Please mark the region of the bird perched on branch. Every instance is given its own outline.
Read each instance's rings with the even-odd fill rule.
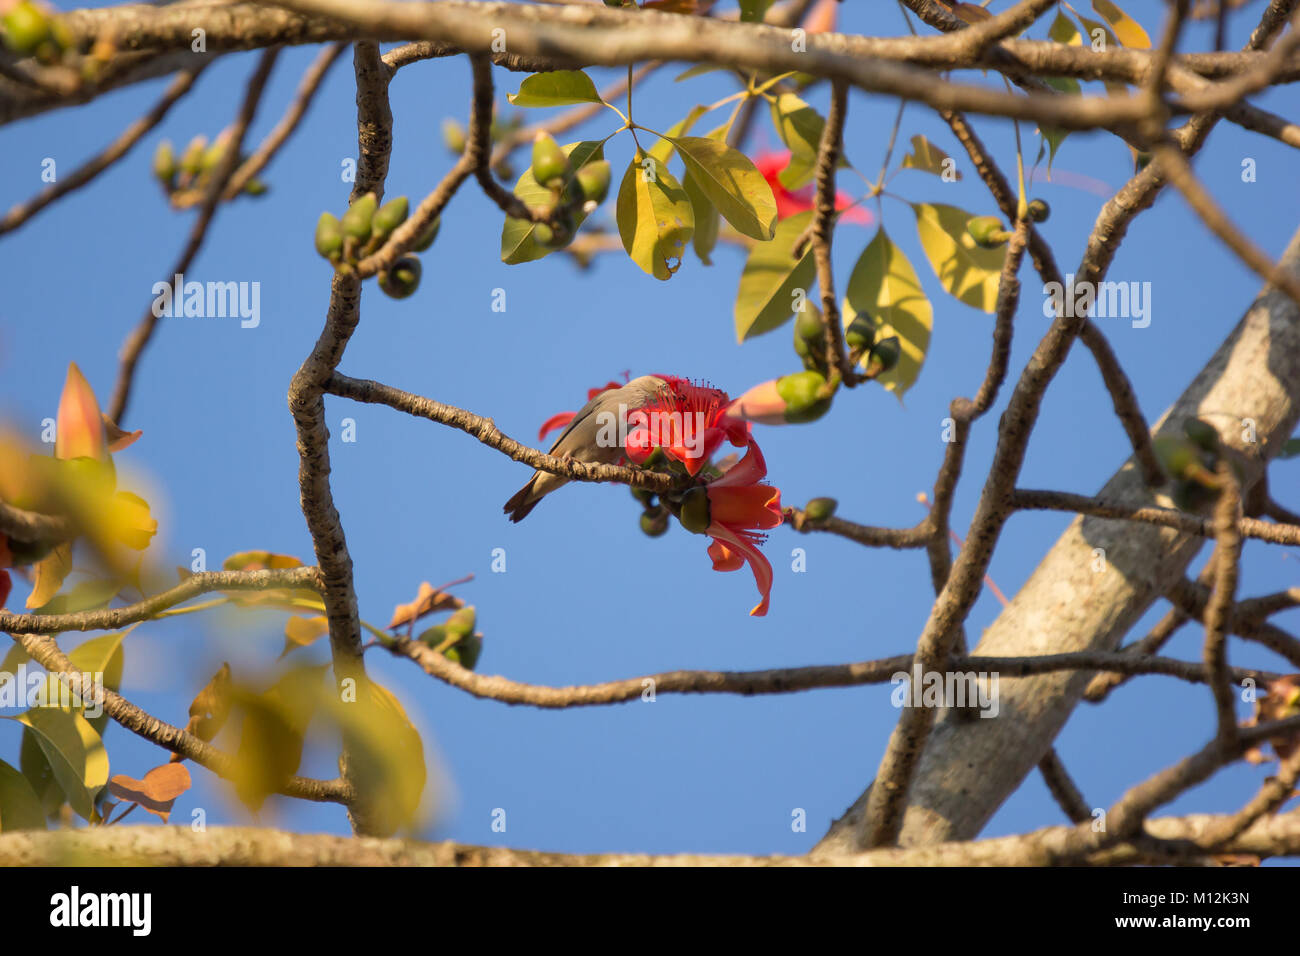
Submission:
[[[572,418],[549,451],[550,455],[586,463],[615,464],[625,454],[626,418],[628,412],[656,403],[671,386],[672,378],[665,376],[646,375],[636,378],[621,386],[608,388],[593,396]],[[539,470],[503,507],[512,522],[518,522],[528,515],[543,497],[567,483],[570,479]],[[614,440],[609,440],[612,425]]]

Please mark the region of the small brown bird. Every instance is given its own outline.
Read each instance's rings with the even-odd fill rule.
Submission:
[[[626,434],[626,426],[621,424],[629,412],[654,403],[670,385],[667,377],[647,375],[632,380],[621,387],[607,390],[590,399],[577,413],[549,450],[549,454],[582,462],[614,464],[626,453],[622,442]],[[569,479],[539,470],[503,507],[512,522],[518,522],[528,515],[542,498],[567,483]],[[617,437],[613,442],[598,440],[602,431],[612,426]]]

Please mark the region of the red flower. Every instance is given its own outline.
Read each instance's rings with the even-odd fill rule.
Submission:
[[[771,565],[757,547],[767,538],[763,532],[779,526],[783,521],[779,489],[759,483],[766,475],[766,465],[758,445],[751,441],[746,456],[720,478],[705,486],[709,507],[709,523],[705,533],[714,539],[708,550],[715,571],[735,571],[748,561],[762,599],[750,612],[751,616],[764,616],[768,609],[773,577]]]
[[[674,376],[659,376],[667,383],[658,400],[629,414],[626,448],[630,460],[637,464],[643,464],[656,448],[662,449],[668,457],[683,464],[690,475],[695,476],[726,439],[740,448],[749,443],[749,425],[726,414],[731,402],[727,392]]]
[[[578,413],[571,411],[559,413],[546,420],[541,427],[538,434],[538,440],[542,441],[550,431],[567,426]],[[604,385],[588,390],[588,401],[607,390],[619,388],[624,384],[616,381],[611,381]]]
[[[760,152],[755,161],[755,166],[771,187],[776,202],[778,219],[783,219],[813,209],[814,187],[808,186],[796,191],[790,191],[780,182],[779,175],[790,162],[790,152]],[[871,212],[860,205],[855,205],[852,197],[841,191],[836,194],[836,209],[845,211],[842,216],[843,221],[866,225],[872,221]]]

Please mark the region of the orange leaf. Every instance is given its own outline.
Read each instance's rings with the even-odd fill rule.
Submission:
[[[426,581],[421,583],[415,600],[407,604],[400,604],[395,607],[393,617],[387,627],[393,629],[413,623],[427,614],[446,609],[458,609],[464,606],[464,602],[450,593],[435,588]]]
[[[329,631],[328,619],[324,616],[293,616],[288,619],[285,626],[285,633],[286,643],[281,655],[282,657],[296,647],[307,647]]]
[[[175,800],[191,787],[191,778],[187,768],[178,763],[168,763],[152,769],[140,781],[123,774],[111,776],[108,786],[110,793],[122,800],[137,803],[149,812],[157,814],[166,822]]]

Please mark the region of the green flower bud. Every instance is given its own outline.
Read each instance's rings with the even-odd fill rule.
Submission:
[[[0,24],[3,28],[5,44],[12,50],[21,55],[30,55],[51,37],[51,20],[40,7],[28,0],[20,0],[0,18]]]
[[[987,248],[997,247],[1005,243],[1009,237],[1000,219],[994,216],[974,217],[968,221],[967,228],[968,232],[978,245]]]
[[[803,359],[807,360],[813,355],[809,344],[807,340],[797,334],[797,328],[794,338],[794,348],[796,355]]]
[[[473,633],[476,623],[476,608],[471,605],[459,609],[444,623],[449,635],[458,635],[463,638]]]
[[[795,323],[795,337],[802,339],[812,347],[816,347],[824,342],[824,328],[820,311],[812,307],[811,303],[805,303],[805,308],[796,314]]]
[[[547,223],[534,223],[533,236],[535,241],[544,246],[549,246],[553,244],[555,240],[554,230]]]
[[[412,251],[421,252],[426,251],[432,244],[436,238],[440,229],[440,215],[431,224],[415,243],[412,247]]]
[[[669,523],[667,510],[660,510],[653,512],[643,512],[639,518],[640,530],[649,537],[660,537],[668,530]]]
[[[845,332],[845,342],[851,350],[863,350],[869,348],[874,341],[876,332],[875,325],[869,316],[858,315],[850,322]]]
[[[480,657],[482,648],[482,634],[470,634],[443,651],[444,656],[448,659],[469,670],[474,669]]]
[[[647,489],[632,487],[630,489],[633,498],[643,505],[647,510],[655,508],[656,493]]]
[[[419,259],[412,256],[405,256],[397,260],[391,270],[381,271],[378,278],[381,289],[392,298],[403,299],[413,294],[418,287],[422,272],[422,267]]]
[[[544,131],[540,131],[535,139],[532,150],[532,169],[534,177],[539,184],[547,187],[554,180],[562,181],[567,175],[569,167],[568,161],[563,151],[554,138]]]
[[[825,520],[833,516],[838,504],[836,499],[829,497],[819,497],[810,500],[804,508],[804,513],[807,518],[814,521],[820,521]]]
[[[364,242],[370,238],[372,226],[372,219],[377,209],[377,200],[376,195],[372,192],[357,198],[351,205],[340,221],[345,236]]]
[[[463,126],[454,119],[448,118],[443,121],[442,128],[443,140],[449,151],[458,155],[464,152],[466,145],[466,132]]]
[[[245,184],[242,191],[243,193],[254,197],[258,197],[268,192],[269,188],[265,183],[256,178],[251,178]]]
[[[1210,424],[1199,418],[1193,418],[1184,422],[1183,428],[1186,435],[1198,446],[1205,451],[1217,456],[1220,451],[1220,439],[1217,430]]]
[[[385,238],[394,230],[406,220],[409,210],[409,202],[407,197],[401,196],[387,202],[374,213],[371,220],[372,230],[372,235],[381,239]]]
[[[227,146],[227,142],[224,137],[219,137],[203,152],[200,162],[200,172],[212,172],[221,161]]]
[[[1170,478],[1179,479],[1189,478],[1195,470],[1202,468],[1200,449],[1193,441],[1186,437],[1174,435],[1157,436],[1153,441],[1153,448],[1157,458],[1165,472]]]
[[[180,167],[183,172],[192,175],[198,174],[202,168],[203,159],[207,144],[207,137],[199,134],[190,141],[180,159]]]
[[[776,391],[785,404],[784,419],[790,423],[800,423],[811,422],[823,416],[830,407],[833,392],[822,374],[816,371],[804,371],[784,376],[776,381]]]
[[[154,154],[152,170],[155,176],[165,187],[170,187],[177,171],[176,159],[172,145],[169,140],[163,140],[158,146]]]
[[[1200,483],[1192,480],[1179,479],[1173,483],[1171,497],[1176,507],[1187,512],[1203,514],[1210,508],[1213,502],[1217,500],[1217,492],[1210,490]]]
[[[421,632],[417,639],[428,646],[435,649],[447,639],[448,635],[447,629],[445,625],[434,625]]]
[[[692,533],[701,534],[706,532],[711,522],[708,495],[706,488],[701,485],[688,490],[683,496],[679,514],[679,520],[683,527]]]
[[[597,160],[586,164],[578,172],[576,176],[577,183],[584,199],[599,204],[607,197],[611,179],[611,166],[607,160]]]
[[[898,336],[891,336],[876,343],[870,348],[868,363],[868,372],[874,377],[892,370],[897,364],[901,355],[901,346]]]
[[[344,239],[341,225],[338,219],[329,212],[323,212],[318,221],[315,233],[315,248],[320,255],[333,261],[339,257],[343,244]]]
[[[1038,223],[1044,222],[1049,218],[1050,212],[1050,205],[1044,200],[1035,198],[1029,202],[1027,208],[1027,216],[1029,220]]]

